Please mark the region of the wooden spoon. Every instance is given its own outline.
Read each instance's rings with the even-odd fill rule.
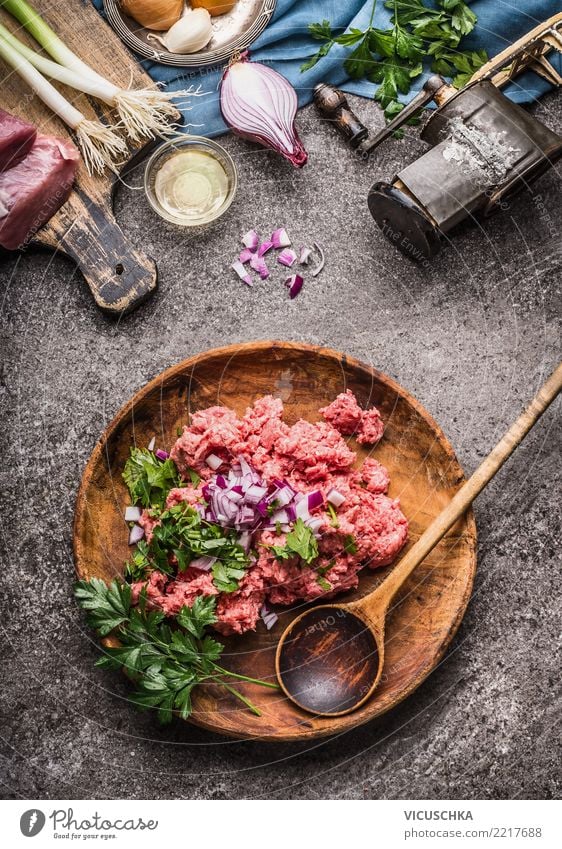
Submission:
[[[276,653],[276,670],[279,682],[286,695],[300,707],[316,715],[339,716],[357,709],[370,697],[380,681],[383,670],[385,653],[384,635],[387,612],[397,592],[414,570],[461,516],[504,463],[562,389],[562,362],[539,391],[533,400],[471,477],[459,490],[448,505],[401,560],[385,581],[366,597],[348,604],[326,604],[312,608],[294,619],[281,636]]]

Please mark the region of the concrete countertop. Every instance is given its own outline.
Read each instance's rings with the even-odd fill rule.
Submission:
[[[210,347],[254,339],[277,338],[325,344],[368,361],[406,386],[442,425],[467,472],[471,472],[534,393],[560,358],[561,174],[551,171],[529,192],[512,201],[509,210],[479,226],[468,226],[429,264],[419,267],[397,253],[376,228],[366,207],[366,193],[374,179],[388,179],[425,149],[413,128],[403,141],[388,141],[370,164],[360,163],[308,107],[299,114],[300,131],[311,157],[302,173],[267,152],[232,137],[223,140],[239,167],[240,189],[228,216],[201,232],[181,231],[155,217],[140,191],[121,189],[116,200],[116,216],[132,240],[159,261],[160,292],[135,314],[115,323],[99,314],[81,277],[65,259],[31,251],[1,257],[3,362],[0,387],[2,409],[1,628],[2,658],[0,776],[5,798],[548,798],[560,795],[560,762],[556,752],[559,609],[559,403],[549,412],[476,504],[480,562],[474,594],[454,645],[439,667],[416,693],[387,717],[341,737],[309,747],[233,742],[177,722],[165,730],[127,703],[128,683],[118,675],[94,669],[96,649],[72,598],[72,521],[75,496],[85,462],[105,424],[134,391],[167,366]],[[299,298],[290,302],[278,276],[248,291],[228,269],[239,248],[239,235],[254,226],[265,234],[283,224],[298,243],[316,240],[326,248],[326,272],[307,282]],[[546,96],[533,112],[562,134],[562,96]],[[357,110],[375,125],[383,122],[373,103],[356,101]]]

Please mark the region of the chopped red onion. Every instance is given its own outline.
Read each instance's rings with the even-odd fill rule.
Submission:
[[[131,529],[129,536],[129,545],[133,545],[139,542],[144,536],[144,529],[139,525],[135,524]]]
[[[217,475],[215,478],[216,484],[222,489],[226,489],[228,486],[227,480],[225,479],[223,475]]]
[[[295,494],[291,487],[285,485],[275,493],[274,501],[277,506],[281,507],[286,506],[289,502],[293,500]]]
[[[238,541],[239,545],[243,548],[246,553],[250,550],[252,535],[250,531],[245,531],[240,534]]]
[[[303,245],[300,250],[299,257],[299,264],[304,265],[308,265],[312,251],[311,249]]]
[[[254,253],[250,260],[250,265],[252,269],[258,273],[261,279],[266,279],[269,277],[270,273],[265,260],[261,257]]]
[[[137,522],[141,517],[141,511],[139,507],[130,505],[125,509],[124,518],[126,522]]]
[[[232,264],[231,268],[235,271],[238,276],[246,285],[251,286],[253,285],[252,278],[248,273],[244,266],[240,261],[237,261]]]
[[[303,277],[297,274],[294,274],[285,281],[285,285],[289,288],[289,295],[292,300],[298,295],[302,288],[304,282]]]
[[[169,453],[161,449],[157,449],[155,453],[155,456],[160,460],[164,461],[169,458]]]
[[[258,233],[254,230],[250,230],[245,234],[243,235],[241,240],[244,245],[248,249],[253,252],[257,250],[260,242]]]
[[[308,506],[309,512],[321,506],[324,500],[323,495],[321,491],[314,491],[308,494]]]
[[[313,244],[319,254],[320,259],[318,264],[311,272],[311,276],[315,277],[321,272],[324,267],[325,263],[325,258],[324,253],[322,249],[318,244],[319,243],[314,242]]]
[[[205,462],[212,470],[216,471],[220,466],[223,462],[221,458],[214,454],[210,454],[206,457]]]
[[[291,245],[291,240],[284,228],[277,228],[273,233],[271,237],[271,241],[273,245],[276,249],[288,247]]]
[[[261,606],[260,615],[264,624],[269,631],[278,620],[278,616],[275,612],[270,610],[265,603]]]
[[[210,556],[201,556],[193,560],[189,563],[189,567],[197,569],[203,571],[209,571],[214,564],[217,560],[217,557]]]
[[[286,158],[296,167],[301,167],[307,162],[307,154],[296,132],[295,119],[298,104],[296,91],[287,79],[267,65],[249,61],[249,55],[247,49],[230,62],[222,77],[220,92],[220,108],[225,122],[238,135],[274,150]]]
[[[239,257],[239,261],[244,264],[250,261],[254,253],[250,248],[244,248],[240,253]]]
[[[277,257],[277,261],[281,264],[287,267],[291,267],[297,259],[297,255],[293,249],[289,248],[284,248]]]
[[[289,520],[288,515],[285,509],[277,509],[271,516],[271,522],[274,526],[278,523],[287,524]]]
[[[259,257],[261,257],[267,253],[274,246],[272,240],[267,240],[259,245],[257,252]]]
[[[329,492],[327,496],[327,501],[337,508],[341,506],[347,498],[334,488],[332,488]]]
[[[153,451],[155,446],[156,438],[157,437],[153,436],[148,445],[148,450],[152,452]]]

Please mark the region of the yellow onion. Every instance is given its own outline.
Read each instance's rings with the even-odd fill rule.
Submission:
[[[236,4],[236,0],[191,0],[191,5],[193,9],[200,8],[204,8],[209,12],[211,16],[218,16],[230,12]]]
[[[184,6],[184,0],[122,0],[121,5],[124,12],[144,27],[151,30],[164,31],[172,27],[172,25],[178,21],[182,14]]]

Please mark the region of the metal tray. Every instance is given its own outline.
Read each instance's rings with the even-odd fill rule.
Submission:
[[[167,65],[185,68],[199,68],[227,61],[236,52],[246,49],[263,31],[269,22],[276,6],[276,0],[239,0],[229,13],[212,18],[213,36],[205,49],[191,54],[176,54],[155,47],[154,43],[146,40],[150,30],[144,28],[131,18],[124,14],[118,0],[104,0],[104,9],[108,22],[127,46],[142,57]]]

